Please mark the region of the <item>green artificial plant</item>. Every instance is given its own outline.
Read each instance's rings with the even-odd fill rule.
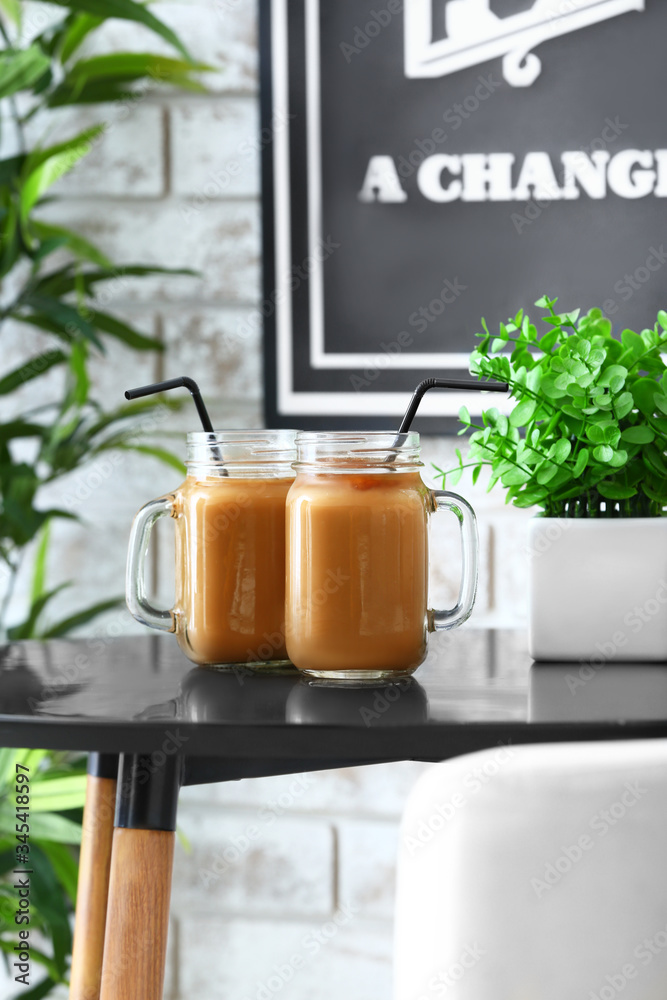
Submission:
[[[535,304],[546,311],[539,328],[523,311],[499,327],[499,334],[492,336],[484,320],[481,341],[470,357],[470,371],[479,378],[508,382],[514,405],[507,416],[494,407],[483,412],[481,424],[472,419],[466,407],[460,410],[461,435],[471,430],[466,458],[457,449],[458,467],[447,472],[437,468],[440,477],[456,482],[465,468],[472,467],[474,483],[486,465],[490,470],[489,490],[500,482],[508,501],[521,508],[538,507],[549,517],[662,517],[667,500],[667,368],[661,355],[667,350],[667,312],[660,311],[655,327],[640,332],[624,329],[618,338],[613,335],[611,322],[596,308],[582,316],[579,311],[557,313],[555,300],[545,296]]]

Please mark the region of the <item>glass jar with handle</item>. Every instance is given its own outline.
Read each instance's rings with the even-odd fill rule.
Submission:
[[[457,494],[430,489],[422,482],[418,433],[359,432],[315,433],[300,432],[297,436],[297,475],[287,497],[287,565],[286,620],[287,651],[292,663],[307,674],[321,678],[369,681],[410,675],[425,658],[428,633],[458,627],[470,617],[476,595],[478,541],[475,515],[469,504]],[[444,510],[453,511],[460,529],[462,545],[462,573],[459,598],[454,609],[428,610],[428,522],[433,513]]]
[[[130,539],[126,581],[127,605],[136,619],[152,628],[174,633],[184,653],[195,663],[215,665],[239,664],[276,666],[287,662],[284,621],[285,571],[285,500],[293,479],[295,430],[250,430],[189,433],[187,440],[187,478],[178,489],[145,505],[135,517]],[[153,608],[147,596],[145,564],[151,530],[158,518],[171,516],[176,532],[175,603],[171,610]]]

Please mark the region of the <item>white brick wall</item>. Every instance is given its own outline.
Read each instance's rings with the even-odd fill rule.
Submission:
[[[134,355],[115,345],[94,367],[95,386],[108,402],[121,401],[124,388],[170,374],[190,372],[201,381],[216,426],[261,425],[261,348],[259,331],[250,323],[260,295],[260,253],[256,20],[255,0],[192,0],[156,4],[154,10],[180,32],[194,55],[217,69],[207,77],[208,96],[151,92],[128,108],[65,110],[50,126],[59,137],[102,118],[109,126],[92,155],[59,187],[63,200],[48,207],[44,214],[81,230],[119,263],[137,261],[199,269],[203,276],[118,282],[110,289],[108,305],[164,339],[166,355]],[[398,822],[405,798],[424,765],[408,763],[317,773],[296,796],[291,776],[185,789],[181,797],[180,822],[193,850],[177,849],[167,999],[267,1000],[280,995],[295,1000],[384,1000],[390,993],[393,874]],[[134,512],[143,502],[176,485],[173,471],[126,454],[117,466],[89,470],[53,487],[53,500],[72,503],[91,525],[86,535],[74,525],[59,525],[50,562],[53,582],[71,578],[77,583],[60,597],[60,614],[122,591],[125,541]],[[486,496],[483,482],[460,487],[478,511],[482,551],[477,623],[520,624],[525,620],[526,564],[524,533],[528,515],[504,506],[502,495]],[[457,591],[458,553],[450,531],[434,531],[434,605],[451,604]],[[117,21],[106,25],[95,51],[163,49],[160,42],[142,28]],[[249,827],[259,828],[249,848],[206,889],[201,873],[241,842]],[[445,467],[453,463],[456,441],[431,439],[424,441],[425,476],[432,460]],[[175,448],[183,448],[182,431],[194,425],[192,410],[166,420],[161,432]],[[2,360],[7,367],[39,340],[22,330],[13,334]],[[143,631],[124,611],[106,617],[109,631]],[[158,558],[160,593],[168,600],[170,570],[167,545]]]

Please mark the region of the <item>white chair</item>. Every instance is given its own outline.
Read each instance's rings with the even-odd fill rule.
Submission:
[[[614,1000],[667,1000],[667,740],[497,748],[436,765],[422,776],[411,794],[404,814],[400,839],[395,930],[395,1000]]]

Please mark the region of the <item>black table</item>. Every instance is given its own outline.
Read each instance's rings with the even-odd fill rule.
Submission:
[[[218,671],[192,667],[170,636],[19,643],[0,648],[0,746],[88,751],[89,767],[70,996],[74,1000],[161,1000],[178,791],[181,785],[410,759],[434,762],[501,744],[667,737],[667,664],[534,664],[529,657],[523,632],[466,629],[432,637],[428,659],[413,678],[393,685],[351,686],[305,680],[295,670],[267,675],[241,668]]]

